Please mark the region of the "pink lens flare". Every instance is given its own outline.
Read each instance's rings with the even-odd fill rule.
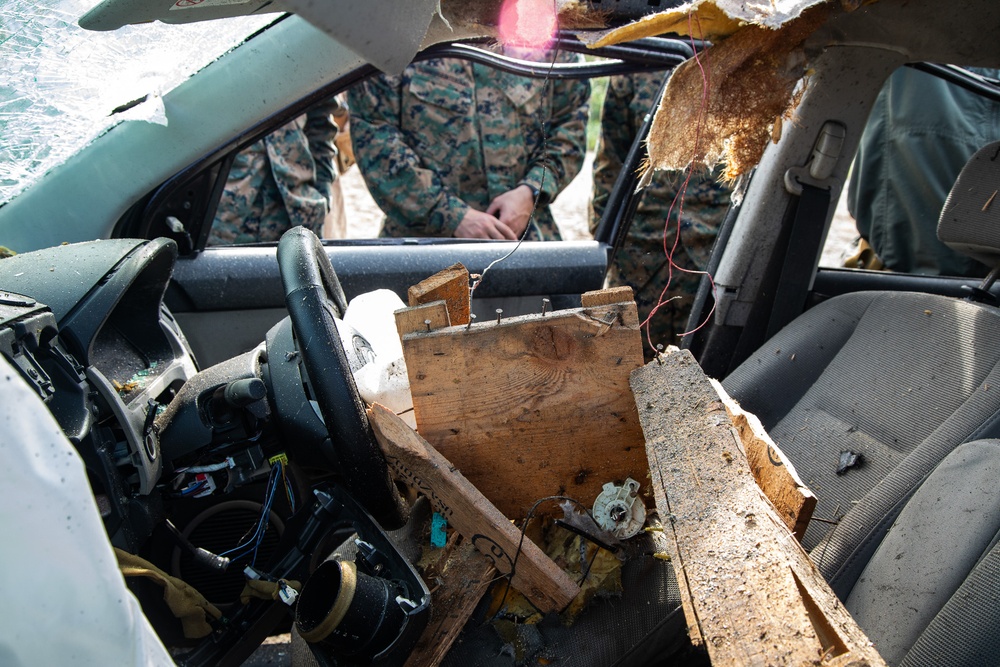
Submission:
[[[499,39],[506,46],[511,46],[520,48],[544,50],[553,42],[557,28],[557,20],[554,0],[504,0],[500,11],[498,23]]]

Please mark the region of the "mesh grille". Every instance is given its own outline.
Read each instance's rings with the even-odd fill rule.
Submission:
[[[252,530],[260,515],[261,505],[250,501],[236,501],[222,504],[199,515],[190,522],[187,536],[191,543],[214,553],[220,554],[238,545],[247,533]],[[227,572],[221,573],[208,570],[195,564],[192,557],[182,552],[177,561],[175,575],[193,586],[215,605],[224,606],[236,601],[244,585],[243,566],[250,563],[250,557],[243,557],[231,564]],[[270,521],[258,553],[257,564],[266,564],[275,551],[281,534],[281,521],[273,511]]]
[[[622,572],[623,595],[592,600],[572,625],[566,628],[557,616],[551,615],[538,624],[518,626],[517,647],[502,641],[493,627],[484,616],[485,603],[476,611],[442,664],[451,667],[554,664],[569,667],[606,667],[621,660],[630,665],[635,663],[630,657],[635,647],[654,643],[670,646],[676,644],[676,632],[654,633],[664,619],[680,605],[680,596],[674,572],[669,563],[649,557],[638,557],[624,564]],[[515,658],[515,652],[522,654],[520,664]]]

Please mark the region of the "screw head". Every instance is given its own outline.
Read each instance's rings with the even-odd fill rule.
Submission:
[[[616,523],[621,523],[627,518],[628,514],[627,509],[623,505],[617,504],[609,508],[609,517]]]

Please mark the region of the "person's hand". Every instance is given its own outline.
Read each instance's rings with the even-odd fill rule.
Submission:
[[[507,240],[517,240],[518,236],[510,227],[493,215],[469,207],[454,233],[456,238],[477,238]]]
[[[513,189],[500,194],[491,201],[486,211],[489,214],[494,215],[515,233],[515,238],[519,238],[526,228],[534,205],[533,194],[531,188],[522,184]]]

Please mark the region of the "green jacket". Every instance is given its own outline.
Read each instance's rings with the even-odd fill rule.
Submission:
[[[857,222],[858,231],[869,243],[887,267],[895,271],[937,275],[984,276],[990,268],[954,251],[937,240],[937,223],[946,198],[959,173],[971,155],[985,144],[1000,138],[1000,105],[926,73],[905,66],[892,74],[878,96],[864,131],[854,165],[848,192],[848,207]],[[997,70],[974,70],[989,76],[997,76]]]

